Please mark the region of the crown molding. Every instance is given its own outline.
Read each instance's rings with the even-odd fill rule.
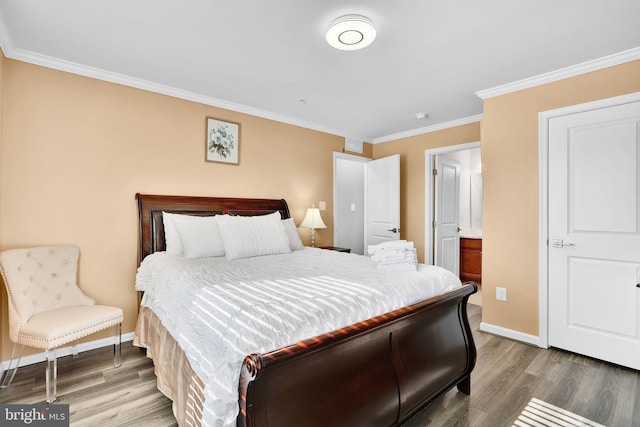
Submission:
[[[426,127],[411,130],[372,139],[372,144],[376,144],[386,142],[418,135],[455,127],[477,122],[481,121],[484,115],[480,114],[441,123]]]
[[[240,104],[207,96],[165,85],[129,76],[52,57],[35,53],[18,48],[14,48],[5,31],[0,27],[0,44],[6,57],[12,59],[57,70],[126,86],[172,97],[263,118],[330,134],[345,137],[366,141],[368,138],[358,135],[351,135],[345,132],[292,117]]]
[[[624,51],[557,70],[517,81],[476,92],[475,94],[483,100],[494,97],[545,84],[568,78],[632,61],[640,59],[640,47]]]

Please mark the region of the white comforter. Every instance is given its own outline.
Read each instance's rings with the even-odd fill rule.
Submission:
[[[289,254],[265,256],[228,261],[222,258],[187,259],[160,252],[146,257],[139,269],[136,280],[136,289],[145,292],[142,304],[152,309],[183,348],[192,367],[205,383],[204,426],[235,426],[238,409],[238,379],[244,356],[253,353],[263,353],[379,315],[459,287],[461,283],[455,275],[439,267],[419,265],[417,272],[379,272],[369,257],[311,248],[306,248]]]

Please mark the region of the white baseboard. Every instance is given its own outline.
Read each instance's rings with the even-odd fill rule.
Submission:
[[[500,336],[522,342],[542,348],[546,348],[546,346],[543,346],[540,337],[513,330],[506,328],[494,325],[483,322],[481,322],[478,330]]]
[[[114,341],[114,337],[105,338],[78,344],[77,347],[78,353],[113,345]],[[33,354],[22,357],[18,366],[20,367],[46,361],[46,352]],[[56,349],[56,357],[58,358],[74,354],[73,353],[73,346],[66,347],[61,347]],[[121,341],[124,342],[133,341],[134,337],[134,332],[121,334]],[[2,361],[0,364],[0,372],[8,368],[9,364],[9,361]]]

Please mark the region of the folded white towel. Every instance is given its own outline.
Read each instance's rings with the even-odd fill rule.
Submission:
[[[394,240],[390,241],[384,242],[374,245],[368,245],[368,254],[373,255],[378,252],[387,250],[398,249],[413,249],[414,247],[413,242],[408,242],[405,240]]]
[[[396,272],[413,271],[417,271],[417,253],[412,242],[408,242],[405,240],[396,240],[368,246],[368,252],[377,269],[383,271],[392,271]]]
[[[412,261],[417,259],[417,254],[415,249],[395,249],[391,250],[377,251],[375,254],[371,256],[371,260],[377,263],[380,262],[395,262]]]

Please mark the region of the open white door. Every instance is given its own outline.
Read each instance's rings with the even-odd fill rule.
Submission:
[[[548,219],[549,235],[548,263],[549,321],[549,345],[640,370],[640,101],[626,104],[556,117],[549,121]]]
[[[435,189],[434,236],[434,264],[442,267],[452,272],[457,276],[459,275],[460,245],[459,230],[460,215],[459,211],[460,195],[460,166],[458,161],[442,156],[436,156]]]
[[[400,156],[396,154],[391,156],[371,161],[366,164],[366,203],[367,207],[366,214],[365,252],[368,245],[373,245],[387,241],[400,239]]]

